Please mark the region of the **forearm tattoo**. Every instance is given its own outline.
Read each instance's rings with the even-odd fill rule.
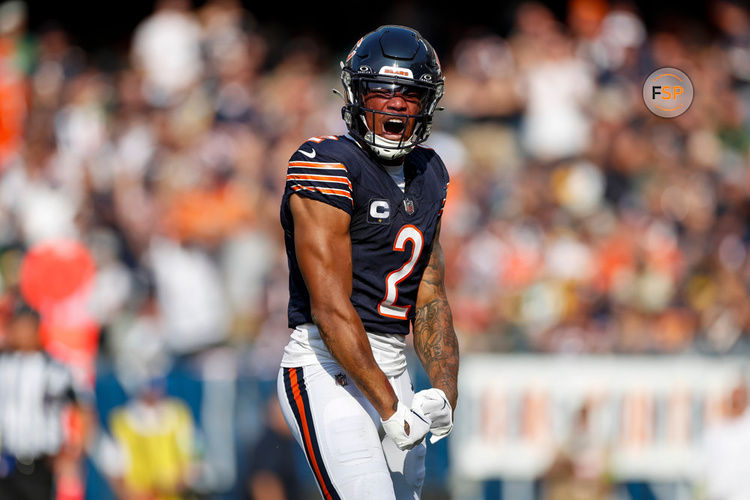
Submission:
[[[444,261],[441,248],[436,243],[428,266],[422,278],[422,284],[431,299],[417,308],[414,326],[414,343],[415,349],[430,379],[432,386],[442,389],[455,409],[457,397],[457,378],[459,363],[459,348],[453,325],[452,315],[447,299],[443,282],[444,270]]]

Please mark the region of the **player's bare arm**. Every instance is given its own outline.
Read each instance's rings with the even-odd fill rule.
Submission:
[[[418,293],[414,326],[414,347],[429,377],[432,387],[440,389],[444,392],[454,410],[458,399],[457,381],[459,362],[459,347],[453,324],[452,315],[446,294],[444,283],[444,256],[439,241],[440,226],[438,228],[429,263],[423,274]]]
[[[362,322],[350,300],[352,289],[352,271],[350,229],[350,216],[341,210],[321,202],[293,195],[290,199],[290,207],[295,223],[295,247],[300,268],[309,292],[312,318],[331,354],[346,371],[383,419],[388,419],[396,410],[398,399],[388,379],[376,363]]]

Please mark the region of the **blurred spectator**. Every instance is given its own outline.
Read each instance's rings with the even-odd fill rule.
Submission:
[[[265,425],[251,452],[249,467],[250,471],[247,487],[247,500],[289,500],[300,498],[301,490],[295,466],[295,453],[298,449],[284,418],[277,399],[275,395],[271,395],[266,401],[265,410]]]
[[[218,345],[225,340],[228,333],[228,323],[229,315],[226,309],[227,304],[218,271],[204,250],[194,247],[188,249],[169,239],[154,239],[150,249],[151,267],[155,275],[156,294],[162,315],[166,344],[172,352],[179,355],[193,353],[210,346]]]
[[[608,476],[609,458],[606,444],[597,433],[592,419],[590,402],[584,402],[575,414],[568,438],[562,442],[552,462],[544,475],[544,488],[543,499],[548,500],[603,500],[611,498],[613,490],[612,478]]]
[[[745,380],[739,380],[732,388],[727,403],[724,418],[707,427],[703,439],[699,464],[698,484],[702,497],[708,500],[740,500],[750,498],[747,481],[750,476],[750,463],[747,459],[747,451],[750,446],[750,412],[748,412],[748,388]]]
[[[188,407],[178,399],[164,397],[164,380],[153,379],[143,384],[137,396],[125,406],[117,408],[110,413],[110,428],[122,458],[120,476],[113,478],[119,498],[128,499],[150,498],[156,500],[182,499],[190,490],[191,482],[196,473],[195,464],[196,445],[194,424]]]
[[[592,123],[587,109],[589,101],[595,90],[592,69],[574,53],[574,40],[553,20],[552,12],[540,4],[526,3],[518,8],[517,31],[509,40],[518,55],[518,84],[524,100],[521,141],[530,157],[547,161],[567,158],[583,153],[589,145]]]
[[[203,66],[201,55],[201,28],[194,13],[190,9],[190,0],[159,0],[154,13],[141,23],[134,32],[133,47],[133,65],[144,73],[144,92],[148,101],[153,105],[161,107],[174,104],[190,87],[198,82]]]
[[[82,430],[69,427],[66,417],[79,410],[80,397],[76,395],[72,374],[66,366],[56,361],[43,351],[40,337],[38,313],[22,303],[15,310],[6,333],[6,349],[0,353],[0,440],[2,454],[0,460],[0,498],[11,500],[49,500],[56,492],[62,499],[71,494],[71,489],[82,491],[80,472],[78,468],[82,450]]]
[[[20,149],[23,135],[24,122],[28,111],[28,104],[26,83],[24,77],[30,63],[29,45],[26,36],[27,8],[25,3],[20,1],[9,1],[0,5],[0,173],[5,166]]]
[[[741,3],[728,0],[719,0],[711,4],[712,12],[716,24],[721,31],[720,43],[726,52],[731,73],[733,77],[741,81],[750,82],[750,16]]]

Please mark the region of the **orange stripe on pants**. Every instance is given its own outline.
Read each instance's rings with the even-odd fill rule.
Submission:
[[[302,429],[303,438],[314,472],[323,492],[324,496],[326,500],[333,500],[326,487],[315,456],[313,449],[308,425],[305,410],[301,396],[298,382],[296,369],[289,369],[293,395],[302,423]]]

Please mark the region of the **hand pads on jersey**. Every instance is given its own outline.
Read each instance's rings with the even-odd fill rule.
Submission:
[[[399,401],[397,405],[397,410],[391,417],[384,421],[381,419],[382,426],[386,434],[391,437],[400,450],[407,450],[411,449],[420,443],[430,430],[430,421],[416,411],[407,407]]]
[[[453,410],[445,394],[442,390],[436,388],[432,388],[416,392],[412,402],[412,407],[427,418],[431,423],[431,432],[430,443],[433,444],[445,437],[450,433],[453,427]]]

